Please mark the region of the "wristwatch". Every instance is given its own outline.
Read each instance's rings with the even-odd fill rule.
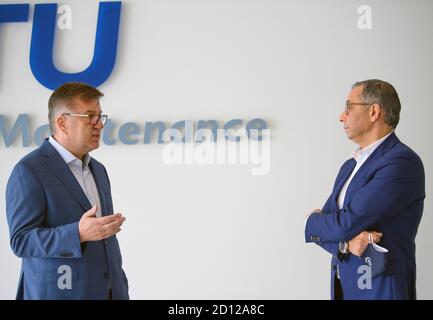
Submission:
[[[339,242],[339,251],[342,253],[348,253],[348,242],[346,241],[342,242]]]

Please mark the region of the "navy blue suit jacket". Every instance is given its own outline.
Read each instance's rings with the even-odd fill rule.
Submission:
[[[6,196],[6,206],[10,235],[10,241],[13,252],[23,259],[17,299],[107,299],[110,286],[113,299],[128,299],[128,282],[122,267],[122,260],[118,242],[115,236],[99,241],[93,241],[80,244],[78,226],[81,216],[90,209],[91,205],[73,174],[58,153],[46,139],[41,146],[23,158],[14,168],[7,185]],[[113,209],[109,179],[106,170],[102,164],[92,158],[89,165],[98,190],[103,215],[113,214]],[[66,279],[63,277],[69,271],[70,289],[58,284]]]
[[[334,299],[334,277],[338,267],[340,271],[340,281],[345,299],[416,299],[416,286],[415,239],[422,214],[425,195],[425,179],[423,165],[417,154],[404,144],[402,144],[393,132],[369,157],[354,176],[348,187],[343,207],[340,211],[336,202],[344,184],[351,174],[356,164],[354,159],[347,160],[341,168],[336,179],[332,193],[322,209],[323,214],[315,213],[308,218],[305,229],[305,242],[315,242],[333,255],[331,263],[331,295]],[[361,289],[358,282],[363,273],[359,268],[364,263],[360,258],[351,254],[338,254],[338,242],[347,241],[365,230],[382,232],[383,236],[379,244],[389,250],[386,268],[382,273],[372,279],[371,288]]]

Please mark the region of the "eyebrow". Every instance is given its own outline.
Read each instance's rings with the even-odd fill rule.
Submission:
[[[90,113],[95,114],[92,110],[88,110],[83,113]],[[104,113],[103,112],[102,109],[99,113],[100,114]]]

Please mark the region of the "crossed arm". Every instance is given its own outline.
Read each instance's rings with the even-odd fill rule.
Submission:
[[[343,241],[349,241],[349,252],[360,256],[368,243],[368,230],[375,230],[403,211],[416,201],[424,198],[424,173],[422,165],[418,158],[411,155],[402,154],[396,155],[375,172],[373,177],[365,186],[358,190],[349,203],[342,209],[336,212],[324,212],[316,209],[307,219],[305,229],[306,242],[315,242],[334,255],[338,257],[338,242]],[[381,234],[377,232],[373,233],[375,241],[380,240]]]
[[[380,240],[383,234],[379,232],[373,231],[362,231],[357,235],[348,241],[347,240],[347,245],[346,250],[352,254],[356,256],[361,256],[366,249],[369,243],[369,233],[371,233],[373,238],[373,242],[376,243],[380,242]],[[340,245],[339,247],[340,242],[346,242],[342,240],[343,241],[337,242],[324,242],[318,243],[321,247],[337,257],[343,257],[343,252],[340,252]],[[322,209],[315,209],[309,214],[316,213],[322,213]]]

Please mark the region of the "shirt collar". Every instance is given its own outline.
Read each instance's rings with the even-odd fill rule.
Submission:
[[[393,133],[393,131],[391,132],[380,139],[374,142],[366,147],[362,149],[358,147],[352,154],[353,158],[357,161],[359,161],[368,158],[384,140]]]
[[[55,149],[60,155],[64,161],[68,164],[73,163],[79,164],[81,166],[85,165],[83,166],[87,167],[91,159],[91,157],[88,152],[84,157],[84,161],[82,161],[75,156],[68,150],[53,138],[53,136],[50,136],[48,140],[48,141]]]

